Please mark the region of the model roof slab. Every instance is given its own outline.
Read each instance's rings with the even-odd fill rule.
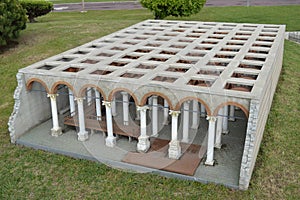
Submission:
[[[27,125],[21,113],[27,104],[20,99],[37,98],[23,91],[30,88],[33,81],[41,82],[48,93],[55,93],[58,85],[63,84],[67,85],[77,97],[84,96],[83,91],[88,87],[96,87],[100,90],[104,100],[108,101],[112,100],[114,91],[126,90],[133,96],[137,105],[141,106],[145,104],[147,97],[157,93],[167,99],[171,110],[179,110],[182,102],[189,98],[199,99],[205,106],[208,115],[216,116],[219,108],[225,105],[234,105],[242,108],[248,118],[245,144],[240,173],[240,188],[244,189],[248,187],[273,97],[278,80],[282,64],[285,25],[227,23],[186,21],[147,20],[106,36],[29,66],[20,70],[17,76],[18,84],[15,94],[15,108],[9,123],[12,143],[27,130],[34,126],[37,122]],[[32,113],[38,120],[40,115],[37,110]]]

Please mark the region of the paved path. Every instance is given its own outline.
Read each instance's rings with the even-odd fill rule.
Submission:
[[[206,6],[247,6],[247,4],[251,5],[252,6],[264,6],[285,5],[300,5],[300,0],[207,0],[205,7]],[[141,9],[142,7],[138,1],[128,1],[126,2],[93,2],[85,3],[85,9],[83,10],[126,10]],[[57,12],[75,11],[79,11],[82,10],[82,4],[80,3],[74,3],[70,4],[55,4],[54,7],[54,11]]]

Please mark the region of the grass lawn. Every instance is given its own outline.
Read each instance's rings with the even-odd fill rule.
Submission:
[[[283,68],[269,117],[249,190],[245,191],[237,191],[213,184],[203,184],[196,182],[171,179],[151,174],[139,174],[120,171],[95,162],[77,159],[51,153],[14,145],[9,142],[9,135],[7,123],[14,104],[13,95],[16,84],[15,75],[19,69],[33,63],[113,32],[146,19],[152,18],[151,13],[145,10],[134,10],[130,11],[90,11],[86,13],[73,12],[63,13],[51,13],[46,16],[39,18],[37,23],[29,24],[19,39],[19,44],[5,50],[0,50],[0,84],[1,88],[0,113],[0,199],[92,199],[96,198],[103,199],[210,199],[300,199],[299,187],[300,183],[300,155],[299,147],[300,139],[299,135],[300,125],[299,121],[300,109],[300,45],[287,41],[285,43],[285,47]],[[300,6],[277,6],[275,7],[232,7],[204,8],[202,12],[184,20],[221,21],[264,23],[287,24],[287,31],[300,30]]]
[[[55,4],[70,3],[80,3],[83,1],[81,0],[48,0],[51,2]],[[130,1],[134,1],[138,2],[138,0],[84,0],[84,2],[115,2]]]

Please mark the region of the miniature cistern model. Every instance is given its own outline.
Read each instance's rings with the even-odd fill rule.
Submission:
[[[248,188],[282,65],[285,25],[279,25],[156,20],[146,20],[129,27],[19,70],[17,74],[18,85],[14,93],[15,103],[14,110],[9,120],[10,142],[72,156],[94,160],[116,167],[141,172],[153,172],[166,176],[198,181],[206,183],[210,182],[244,190]]]

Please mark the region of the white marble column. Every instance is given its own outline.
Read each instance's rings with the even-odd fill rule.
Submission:
[[[169,114],[172,116],[172,128],[171,133],[172,131],[172,136],[171,140],[169,144],[169,147],[168,152],[169,158],[174,159],[179,159],[181,155],[181,148],[180,143],[178,139],[178,116],[180,113],[180,111],[176,111],[170,110]]]
[[[207,157],[205,163],[205,165],[209,165],[213,166],[214,164],[214,149],[215,131],[216,122],[217,118],[214,116],[207,116],[207,120],[209,121],[208,135],[207,150]]]
[[[92,90],[89,86],[87,89],[87,103],[89,107],[92,103]]]
[[[158,97],[156,96],[152,96],[152,136],[157,136],[158,134],[158,102],[157,104],[158,100],[157,102]]]
[[[111,103],[111,108],[112,116],[115,116],[113,117],[117,116],[117,110],[116,101],[116,97],[113,97],[113,99]]]
[[[198,129],[199,123],[199,110],[198,101],[194,100],[192,101],[193,103],[193,109],[192,120],[192,124],[191,128],[194,129]]]
[[[101,97],[100,93],[97,89],[93,90],[95,91],[95,95],[96,101],[95,99],[96,105],[96,112],[97,120],[101,121],[102,119],[101,103]]]
[[[78,137],[79,142],[80,141],[84,141],[88,139],[88,132],[86,131],[85,124],[84,108],[83,105],[83,98],[76,98],[78,107],[78,111],[79,125],[79,132],[77,133]]]
[[[69,94],[69,98],[70,112],[71,116],[74,116],[75,114],[75,108],[74,95],[71,89],[68,89]]]
[[[226,105],[225,107],[224,105],[223,112],[223,119],[222,132],[223,134],[227,134],[229,133],[228,126],[228,105]]]
[[[189,141],[189,113],[190,101],[187,101],[183,103],[183,135],[182,142],[188,143]]]
[[[129,123],[129,102],[128,93],[126,92],[121,92],[123,100],[123,123],[124,125],[128,125]]]
[[[138,105],[137,109],[140,113],[140,136],[138,137],[137,150],[137,151],[142,152],[147,152],[150,147],[149,135],[148,137],[147,135],[147,131],[146,116],[147,109],[149,109],[149,107],[148,106],[144,106],[140,107]]]
[[[231,105],[230,106],[229,119],[227,120],[231,121],[235,121],[235,116],[234,118],[235,112],[235,106]]]
[[[106,142],[106,146],[110,147],[114,147],[116,144],[116,137],[114,137],[113,133],[113,129],[112,112],[112,106],[111,102],[106,101],[102,101],[102,102],[106,109],[106,115],[107,131],[107,136],[105,140]]]
[[[200,107],[201,107],[201,112],[200,116],[203,117],[207,116],[206,115],[206,112],[205,107],[202,103]]]
[[[216,135],[215,138],[215,147],[220,149],[221,147],[221,139],[222,133],[223,117],[223,108],[220,108],[218,112],[217,121]]]
[[[164,99],[164,109],[163,107],[164,116],[163,125],[168,125],[169,123],[168,116],[169,118],[169,106],[167,100]]]
[[[57,98],[58,94],[47,94],[47,97],[50,97],[51,109],[52,116],[52,120],[53,126],[51,130],[51,135],[56,137],[62,134],[62,130],[60,126],[59,128],[58,116],[57,111],[57,107],[56,96]]]

